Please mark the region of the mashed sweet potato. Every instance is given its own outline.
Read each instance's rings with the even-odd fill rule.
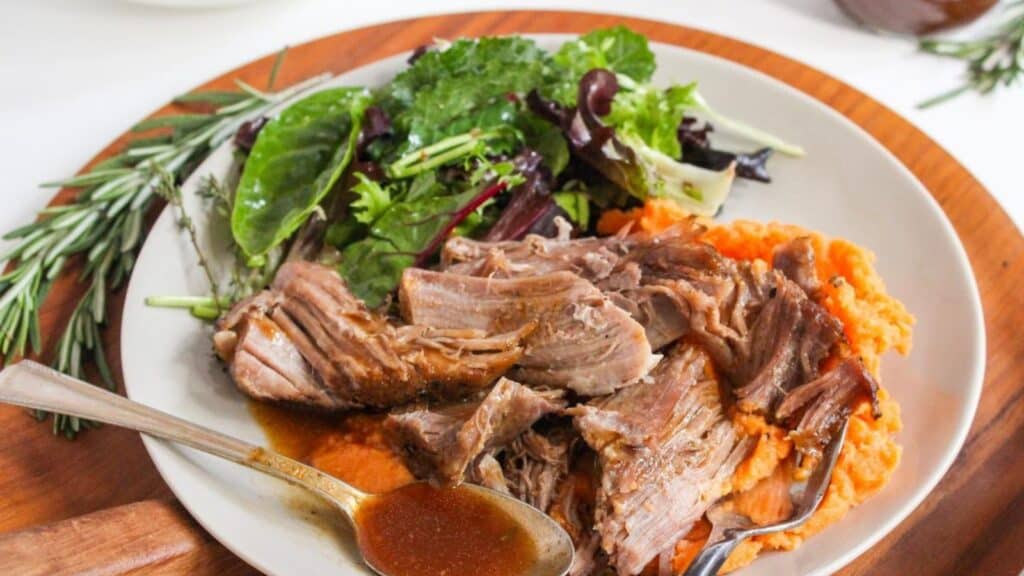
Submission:
[[[910,349],[913,318],[901,303],[887,294],[882,280],[873,267],[874,254],[848,241],[831,238],[793,225],[741,221],[728,224],[710,224],[702,238],[725,255],[737,259],[770,262],[774,246],[803,235],[811,239],[815,251],[817,276],[824,286],[821,303],[843,322],[846,336],[853,352],[859,354],[868,368],[877,378],[882,354],[891,349],[906,355]],[[867,403],[858,407],[852,416],[847,437],[822,504],[809,521],[796,530],[751,539],[736,549],[722,570],[726,572],[747,565],[763,550],[792,550],[807,538],[840,519],[852,508],[880,490],[888,481],[899,462],[901,451],[894,438],[901,426],[899,406],[882,388],[879,395],[882,417],[875,420]],[[775,471],[792,454],[792,444],[783,431],[757,417],[738,415],[733,418],[736,426],[747,433],[759,435],[755,450],[738,468],[733,478],[733,491],[740,492],[753,489],[761,482],[767,482]],[[653,200],[640,207],[627,212],[611,210],[602,215],[597,227],[601,233],[612,233],[628,223],[636,229],[657,233],[690,216],[667,201]],[[707,528],[698,527],[678,546],[674,564],[678,571],[686,567],[699,548],[700,536]]]

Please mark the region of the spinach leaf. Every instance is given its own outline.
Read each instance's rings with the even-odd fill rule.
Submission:
[[[343,87],[321,91],[294,103],[269,122],[260,132],[246,162],[236,193],[231,219],[231,229],[236,241],[250,259],[257,261],[271,249],[284,241],[299,228],[333,186],[351,160],[363,113],[370,101],[369,93],[364,89]]]
[[[420,185],[419,196],[412,198],[410,193],[400,201],[394,202],[370,227],[368,236],[347,246],[343,251],[340,272],[354,294],[362,299],[371,307],[379,306],[387,295],[397,286],[403,270],[414,263],[418,255],[445,227],[457,211],[473,199],[480,192],[476,187],[448,194],[443,186],[434,183],[426,186]],[[424,193],[425,189],[434,193]]]
[[[424,172],[413,178],[405,195],[404,199],[407,201],[412,201],[427,197],[444,194],[446,190],[443,184],[438,181],[436,172],[431,171]]]
[[[577,83],[589,70],[600,68],[629,77],[637,83],[645,83],[649,81],[656,67],[655,57],[649,47],[646,37],[620,25],[612,28],[596,30],[565,43],[553,57],[554,63],[563,70],[560,75],[561,82],[546,91],[541,90],[563,104],[575,104]]]
[[[340,265],[339,272],[346,282],[348,288],[371,308],[376,308],[384,302],[387,295],[398,285],[403,271],[414,263],[416,255],[398,250],[391,240],[384,238],[368,237],[348,246],[342,253],[343,259]]]

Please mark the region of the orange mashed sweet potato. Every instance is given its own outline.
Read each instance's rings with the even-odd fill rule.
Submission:
[[[724,255],[737,259],[770,263],[774,246],[798,237],[810,237],[814,248],[817,275],[823,286],[820,303],[843,322],[850,349],[861,357],[869,370],[878,378],[881,355],[890,349],[905,354],[909,353],[914,319],[901,303],[887,294],[882,280],[873,267],[874,253],[842,239],[834,239],[793,225],[740,221],[728,224],[705,223],[707,229],[700,239],[713,245]],[[848,511],[880,490],[888,481],[899,462],[901,451],[893,436],[901,429],[899,406],[883,388],[878,392],[882,416],[875,420],[866,402],[854,410],[844,445],[822,504],[809,521],[798,529],[745,541],[733,552],[722,571],[727,572],[749,564],[763,550],[792,550],[809,537],[842,518]],[[765,488],[778,468],[791,459],[793,448],[784,431],[755,416],[736,414],[733,423],[747,434],[759,436],[754,450],[735,472],[732,483],[737,510],[753,517],[766,517],[772,513],[768,508],[776,505],[772,498],[742,498],[743,492]],[[644,206],[627,211],[611,210],[604,212],[598,223],[598,233],[611,234],[630,224],[633,230],[659,232],[691,217],[671,201],[650,199]],[[708,527],[702,522],[677,547],[673,564],[676,570],[684,570],[707,538]]]
[[[308,412],[252,401],[249,405],[250,411],[267,436],[272,448],[285,455],[309,464],[370,493],[388,492],[416,480],[398,456],[388,447],[380,427],[381,417],[377,415],[356,414],[343,417]]]

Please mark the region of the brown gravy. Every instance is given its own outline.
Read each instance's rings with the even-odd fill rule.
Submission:
[[[527,573],[537,557],[536,546],[530,534],[509,515],[470,491],[447,488],[436,488],[418,482],[408,485],[364,503],[357,515],[360,545],[366,557],[373,565],[394,576],[520,576]]]
[[[271,447],[277,452],[310,465],[347,482],[367,492],[376,493],[387,492],[414,481],[414,478],[398,456],[389,449],[380,428],[382,417],[375,415],[358,414],[342,416],[321,414],[250,401],[250,411],[267,436]]]
[[[412,484],[414,478],[397,455],[388,448],[380,428],[382,417],[373,415],[326,415],[250,401],[250,411],[266,434],[273,449],[286,456],[302,461],[371,493],[385,494],[365,504],[358,514],[360,542],[371,562],[397,576],[413,575],[476,576],[522,576],[534,562],[537,552],[533,539],[508,515],[468,491],[436,488],[423,484]]]

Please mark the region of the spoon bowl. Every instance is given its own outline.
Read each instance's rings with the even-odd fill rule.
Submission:
[[[189,422],[127,399],[32,361],[25,360],[7,367],[0,374],[0,402],[41,410],[66,414],[135,430],[148,435],[188,446],[281,479],[316,494],[330,503],[349,519],[356,531],[360,553],[369,568],[383,576],[405,576],[367,561],[364,536],[367,531],[363,516],[375,508],[368,503],[386,500],[411,486],[422,486],[425,491],[455,490],[462,493],[462,499],[475,501],[477,511],[486,509],[487,515],[499,518],[530,537],[534,554],[521,570],[510,573],[516,576],[564,576],[573,562],[574,549],[570,537],[556,522],[537,509],[510,496],[480,486],[464,484],[456,488],[442,489],[430,487],[424,483],[415,483],[385,494],[369,494],[317,469],[269,450]],[[472,525],[450,526],[456,535],[475,530]],[[431,502],[439,499],[427,498],[418,512],[429,514]],[[430,550],[430,542],[425,542],[423,548]]]
[[[533,568],[527,573],[531,576],[539,576],[551,574],[566,574],[573,563],[574,548],[570,537],[561,526],[537,508],[527,505],[513,496],[473,484],[463,484],[461,487],[488,501],[491,505],[507,514],[520,525],[530,527],[536,550],[536,561]]]

